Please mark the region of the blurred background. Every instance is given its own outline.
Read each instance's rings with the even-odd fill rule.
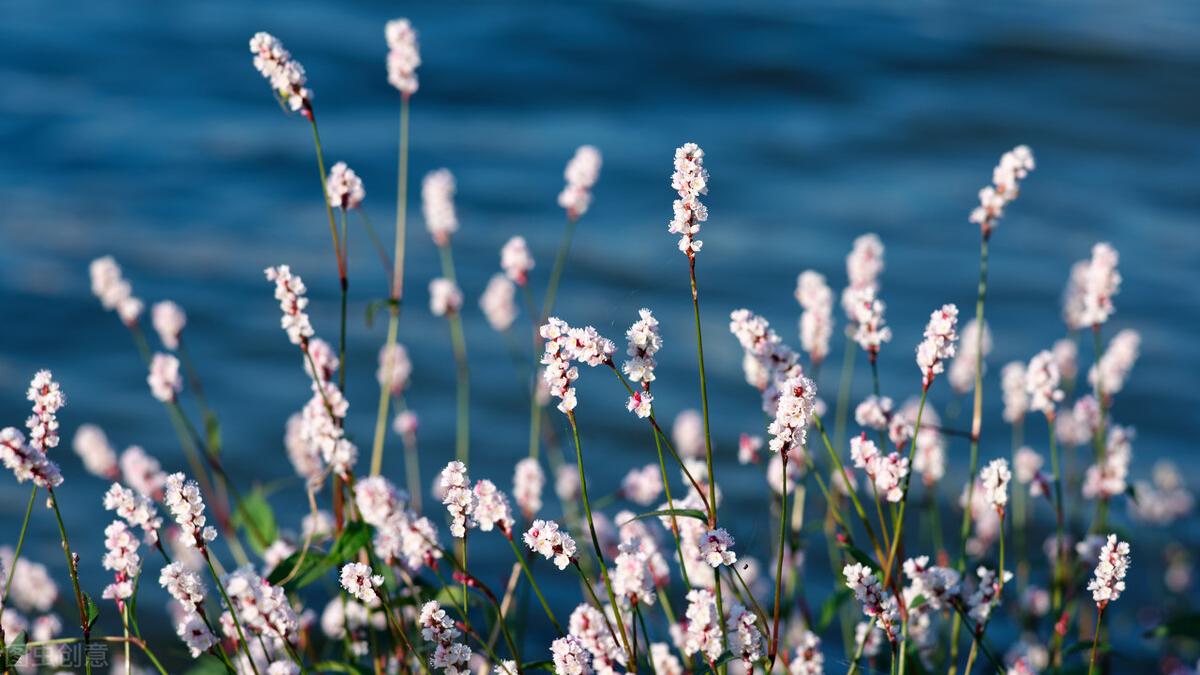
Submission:
[[[1000,419],[999,366],[1029,357],[1065,335],[1059,300],[1071,266],[1101,240],[1119,249],[1124,282],[1106,336],[1128,326],[1142,333],[1142,357],[1113,411],[1116,421],[1137,427],[1132,479],[1147,479],[1155,460],[1171,457],[1190,478],[1198,468],[1200,299],[1200,190],[1200,6],[1188,2],[947,4],[720,2],[502,3],[69,2],[8,0],[0,29],[0,304],[9,320],[0,337],[0,423],[20,426],[29,412],[24,389],[37,368],[52,368],[68,398],[58,459],[67,475],[61,498],[92,589],[102,584],[102,482],[86,475],[69,448],[74,429],[86,421],[102,425],[114,446],[142,445],[172,471],[185,466],[167,417],[147,391],[143,367],[124,327],[90,295],[87,264],[112,253],[146,304],[172,298],[188,311],[187,339],[223,428],[229,469],[245,485],[293,476],[282,446],[285,419],[309,398],[306,375],[285,336],[263,267],[286,262],[308,282],[316,331],[333,342],[338,322],[336,273],[307,122],[281,112],[252,64],[246,41],[256,30],[270,31],[306,66],[328,161],[346,160],[366,181],[366,211],[390,243],[395,204],[398,95],[385,83],[383,23],[407,15],[421,35],[420,90],[413,99],[408,297],[399,335],[416,364],[408,402],[420,415],[424,486],[453,452],[454,370],[445,322],[428,313],[427,281],[440,273],[416,200],[421,175],[444,165],[457,175],[460,232],[454,240],[472,368],[472,475],[509,487],[513,463],[526,453],[528,411],[511,370],[508,342],[489,329],[476,304],[507,237],[524,234],[538,260],[533,288],[543,290],[565,220],[555,203],[565,163],[579,144],[595,144],[605,157],[592,208],[578,228],[558,303],[559,316],[617,339],[646,305],[664,324],[656,407],[663,421],[699,404],[686,262],[670,234],[672,150],[688,140],[703,146],[712,180],[698,268],[720,478],[741,550],[767,560],[762,468],[736,465],[738,433],[765,433],[757,395],[742,381],[740,348],[727,331],[729,310],[744,306],[763,314],[796,347],[795,275],[815,268],[840,292],[853,237],[875,231],[888,247],[881,291],[895,336],[879,360],[884,392],[901,402],[920,391],[912,354],[930,309],[954,301],[970,315],[978,270],[978,228],[966,220],[1001,153],[1022,142],[1034,148],[1038,166],[993,238],[988,318],[996,342],[987,373],[982,458],[1008,455],[1010,433]],[[626,469],[654,461],[652,444],[609,376],[583,373],[579,415],[595,494],[612,493]],[[368,455],[377,389],[373,372],[385,325],[365,323],[366,305],[386,295],[386,282],[361,226],[351,229],[350,428]],[[1163,608],[1162,553],[1143,542],[1198,541],[1190,520],[1169,531],[1144,531],[1134,540],[1138,610],[1115,617],[1114,634],[1132,637]],[[14,543],[28,488],[0,477],[0,542]],[[62,571],[50,515],[38,508],[28,554]],[[304,500],[298,482],[271,498],[283,524],[297,530]],[[931,398],[950,425],[969,426],[962,403],[940,382]],[[946,496],[956,498],[966,464],[966,442],[951,439]],[[819,555],[808,571],[815,603],[829,593],[829,571]],[[831,401],[841,359],[840,338],[818,383]],[[392,436],[385,473],[403,485],[399,439]],[[859,363],[853,401],[869,391],[865,362]],[[576,590],[561,576],[557,604],[568,605]],[[509,558],[500,558],[484,578],[506,576]],[[1081,366],[1091,362],[1090,343],[1082,342]]]

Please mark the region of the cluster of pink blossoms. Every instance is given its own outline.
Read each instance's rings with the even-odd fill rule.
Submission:
[[[429,601],[422,606],[418,620],[424,641],[434,644],[434,649],[428,658],[428,663],[432,668],[444,671],[448,675],[464,675],[470,672],[468,666],[471,656],[471,649],[465,644],[458,641],[461,633],[455,626],[454,622],[437,601]]]
[[[27,392],[27,397],[32,403],[33,414],[25,421],[30,433],[29,440],[15,427],[7,427],[0,431],[0,459],[8,469],[12,470],[18,482],[32,481],[39,487],[53,488],[61,484],[63,480],[59,466],[47,457],[46,451],[57,446],[59,441],[57,413],[66,402],[58,384],[54,381],[50,370],[41,370],[36,373]]]
[[[1124,580],[1130,563],[1130,547],[1127,542],[1119,541],[1115,534],[1110,534],[1100,552],[1099,561],[1095,570],[1094,577],[1089,583],[1087,589],[1092,592],[1095,603],[1102,609],[1110,602],[1117,600],[1125,589],[1125,584]]]
[[[524,238],[520,236],[514,236],[505,243],[501,250],[501,267],[508,279],[519,286],[525,286],[528,282],[528,274],[535,266],[535,262]]]
[[[1008,500],[1008,484],[1012,478],[1012,474],[1005,459],[994,459],[980,471],[979,478],[985,499],[1002,517]]]
[[[889,502],[898,503],[903,499],[905,479],[910,471],[910,463],[908,458],[895,451],[884,456],[874,443],[863,434],[851,439],[851,456],[854,466],[863,470],[872,482],[876,491]]]
[[[437,528],[429,519],[414,512],[409,503],[409,495],[395,488],[385,477],[373,476],[359,480],[355,491],[356,505],[364,521],[373,526],[375,530],[373,545],[376,556],[389,564],[399,564],[412,573],[426,565],[431,565],[443,556],[441,550],[435,546],[438,537]]]
[[[306,286],[300,276],[292,274],[288,265],[281,265],[268,268],[263,272],[267,280],[275,283],[275,298],[279,300],[282,313],[281,326],[293,344],[304,346],[309,338],[314,334],[306,309],[308,302]]]
[[[852,249],[846,259],[848,286],[842,291],[841,302],[848,319],[852,324],[857,322],[857,311],[856,307],[859,303],[861,291],[869,288],[873,292],[871,299],[878,290],[878,279],[884,268],[884,247],[877,234],[870,233],[858,236],[852,244]]]
[[[1034,158],[1029,146],[1021,145],[1003,155],[993,174],[993,183],[981,189],[979,193],[980,205],[973,210],[970,216],[970,222],[979,224],[983,235],[987,237],[1004,213],[1004,208],[1018,197],[1020,183],[1035,167]]]
[[[103,308],[112,311],[116,311],[122,322],[129,326],[136,325],[144,307],[143,302],[132,294],[131,285],[123,277],[121,268],[110,255],[93,260],[89,267],[92,292],[100,301]]]
[[[384,582],[383,576],[374,573],[371,567],[362,563],[352,562],[344,565],[341,569],[339,580],[341,587],[351,595],[368,606],[373,606],[379,602],[379,596],[375,588],[382,586]]]
[[[885,632],[889,641],[896,643],[900,617],[896,599],[884,589],[874,573],[860,562],[844,566],[843,573],[847,587],[853,591],[857,600],[862,603],[864,614],[875,621],[876,626]]]
[[[564,170],[565,186],[558,196],[558,205],[565,209],[570,220],[575,221],[587,212],[591,202],[591,191],[598,179],[602,163],[602,156],[598,149],[590,145],[583,145],[578,148]]]
[[[419,86],[416,70],[421,63],[416,31],[408,20],[403,18],[388,21],[385,27],[385,39],[389,50],[387,56],[387,81],[406,98],[417,92]]]
[[[328,200],[333,207],[348,210],[358,208],[365,198],[365,190],[362,179],[344,162],[338,162],[332,166],[326,179],[326,192]]]
[[[701,224],[708,219],[707,207],[698,199],[701,195],[706,195],[709,176],[703,162],[704,152],[696,143],[687,143],[675,150],[674,165],[675,169],[672,178],[672,188],[678,193],[679,199],[674,200],[673,207],[674,214],[667,231],[681,236],[677,247],[691,259],[701,250],[702,242],[694,237],[699,233]]]
[[[141,566],[141,559],[137,551],[138,541],[129,530],[125,522],[116,519],[104,529],[106,550],[102,562],[104,568],[113,572],[115,580],[104,589],[102,598],[115,600],[119,609],[123,611],[124,601],[133,595],[133,582],[140,572]]]
[[[820,364],[828,354],[833,330],[833,294],[823,275],[811,270],[806,270],[798,276],[795,297],[803,311],[799,323],[799,331],[802,349],[809,354],[810,360],[814,366]]]
[[[1091,386],[1099,391],[1107,399],[1120,392],[1139,355],[1141,339],[1139,333],[1132,329],[1124,329],[1115,335],[1098,361],[1088,372],[1088,381]]]
[[[479,306],[493,330],[502,333],[508,330],[514,322],[517,315],[517,309],[515,300],[516,288],[513,282],[501,273],[496,273],[490,279],[484,291],[480,297]]]
[[[463,294],[457,284],[449,279],[440,277],[432,280],[429,285],[430,303],[430,311],[435,316],[453,316],[459,312],[463,304]]]
[[[529,549],[549,560],[560,570],[564,570],[572,562],[577,550],[576,543],[568,533],[561,530],[557,522],[538,519],[533,521],[522,537]]]
[[[540,363],[544,366],[543,375],[551,396],[560,400],[557,406],[560,411],[568,414],[576,408],[577,401],[573,383],[578,377],[578,369],[572,365],[573,360],[593,367],[611,362],[611,357],[615,350],[615,344],[599,335],[593,327],[573,328],[557,317],[549,317],[538,333],[546,342]]]
[[[956,332],[958,309],[954,304],[947,304],[932,313],[924,333],[924,340],[918,345],[916,361],[923,375],[923,387],[928,388],[936,376],[944,371],[944,362],[955,355],[958,336]]]
[[[1051,419],[1054,415],[1056,406],[1063,398],[1064,394],[1059,385],[1061,378],[1057,363],[1050,351],[1044,350],[1033,357],[1025,371],[1025,390],[1028,397],[1029,410],[1042,413]]]
[[[312,91],[305,87],[307,81],[304,68],[298,61],[294,60],[278,39],[265,32],[258,32],[249,40],[249,50],[254,55],[253,64],[262,76],[270,82],[272,89],[293,112],[300,112],[307,117],[311,116]]]
[[[456,232],[459,226],[454,201],[456,182],[454,176],[448,169],[443,168],[427,173],[423,180],[421,192],[422,198],[422,210],[427,229],[436,245],[440,247],[448,245],[450,236]]]
[[[623,371],[635,385],[641,383],[641,389],[633,391],[627,403],[627,408],[641,418],[648,418],[652,411],[653,398],[650,392],[650,384],[655,378],[656,363],[654,357],[662,345],[658,322],[649,309],[643,308],[639,310],[640,319],[629,327],[626,333],[628,344],[626,353],[630,357],[623,365]]]
[[[164,403],[174,403],[178,393],[182,390],[183,382],[180,370],[180,362],[175,356],[163,353],[155,353],[151,361],[147,382],[153,397]]]
[[[790,454],[801,450],[806,443],[808,426],[816,404],[816,384],[811,380],[801,375],[789,379],[783,384],[774,419],[767,428],[772,437],[768,444],[771,452],[778,454]]]
[[[186,312],[174,302],[167,300],[155,303],[151,310],[151,322],[163,345],[167,349],[173,351],[179,348],[181,334],[187,322]]]
[[[206,524],[207,518],[204,513],[206,508],[198,484],[193,480],[186,480],[183,473],[175,473],[167,476],[164,494],[164,502],[181,530],[179,540],[189,547],[203,551],[218,536],[215,528]]]

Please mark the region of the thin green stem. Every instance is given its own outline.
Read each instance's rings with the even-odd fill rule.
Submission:
[[[550,608],[525,559],[512,537],[506,537],[522,570],[534,591],[547,617],[559,635],[560,636],[565,634],[561,626]]]
[[[1099,639],[1101,632],[1101,627],[1103,615],[1105,607],[1101,606],[1099,609],[1092,644],[1089,662],[1089,666],[1088,675],[1094,675],[1096,671],[1096,658],[1098,650]]]
[[[884,585],[886,588],[893,579],[892,572],[902,536],[911,484],[912,471],[905,478],[904,486],[899,513],[892,539],[891,546],[884,569]],[[920,430],[922,418],[927,396],[928,386],[923,387],[913,432],[909,445],[908,461],[911,466]]]
[[[782,490],[780,510],[779,543],[776,565],[773,617],[773,623],[767,659],[773,669],[780,642],[780,619],[782,600],[783,561],[787,536],[787,522],[788,518],[787,503],[787,490],[788,478],[787,474],[788,454],[785,450],[780,454],[781,460],[781,484]]]
[[[543,303],[542,314],[539,320],[539,324],[549,317],[553,311],[557,293],[565,267],[566,262],[576,227],[577,219],[569,217],[556,255]]]
[[[620,638],[631,659],[631,671],[636,673],[636,662],[632,661],[632,651],[628,636],[608,573],[607,566],[595,527],[589,499],[580,440],[575,416],[573,411],[567,413],[576,450],[577,468],[580,481],[581,494],[590,534],[601,575],[610,603],[614,609],[615,618],[620,631]],[[581,568],[577,566],[581,575],[586,580]],[[590,588],[589,584],[584,583]]]
[[[20,532],[10,565],[5,583],[3,596],[0,596],[0,616],[3,615],[4,606],[9,596],[17,564],[19,560],[27,532],[27,528],[30,520],[33,507],[39,488],[35,483],[31,488],[26,510],[22,522]],[[2,627],[0,627],[0,654],[3,658],[3,663],[8,663],[7,640]]]
[[[259,675],[258,670],[251,655],[249,644],[243,631],[236,607],[232,602],[228,596],[224,585],[221,580],[214,566],[208,551],[204,550],[202,553],[213,580],[226,606],[229,610],[232,619],[235,626],[238,637],[242,644],[243,649],[249,663],[255,675]]]
[[[62,546],[66,560],[78,609],[81,629],[85,645],[90,643],[90,636],[91,628],[88,616],[87,604],[78,579],[78,573],[75,554],[71,550],[69,540],[56,495],[52,487],[46,487],[60,533]],[[91,669],[91,662],[85,659],[86,670],[90,675]]]
[[[378,476],[381,472],[386,433],[387,421],[392,386],[393,368],[387,368],[385,376],[385,382],[381,383],[375,426],[370,468],[370,476]],[[399,305],[393,300],[390,307],[385,350],[385,354],[392,354],[397,338],[399,319]]]
[[[348,274],[343,274],[340,279],[340,313],[339,336],[339,357],[338,386],[339,390],[344,392],[347,366],[345,357],[346,349],[347,314],[348,292]],[[341,237],[342,267],[345,271],[348,267],[348,233],[346,208],[341,208]]]

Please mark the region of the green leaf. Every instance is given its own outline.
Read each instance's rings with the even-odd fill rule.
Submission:
[[[359,521],[349,522],[328,553],[310,547],[299,572],[284,586],[291,590],[302,588],[316,581],[345,562],[356,558],[359,551],[365,546],[369,546],[371,541],[371,531],[369,526]],[[273,583],[278,583],[289,576],[300,560],[300,551],[281,562],[267,579]]]
[[[923,595],[919,594],[908,604],[908,610],[911,611],[920,607],[926,603],[928,599]]]
[[[25,645],[27,638],[26,632],[22,631],[6,646],[7,658],[7,663],[4,664],[6,668],[12,668],[24,655],[27,650]]]
[[[521,671],[536,670],[545,670],[550,672],[554,672],[554,666],[553,661],[545,660],[537,661],[524,663],[520,667]]]
[[[243,498],[233,518],[234,524],[243,529],[247,534],[250,543],[255,552],[261,554],[277,537],[277,527],[274,514],[261,488],[256,488]]]
[[[222,441],[220,424],[218,419],[214,414],[210,413],[205,416],[204,422],[206,433],[206,444],[211,453],[215,455],[220,455],[222,448]]]
[[[313,665],[312,670],[319,673],[325,672],[340,673],[348,673],[354,675],[361,675],[362,671],[352,664],[333,661],[323,661]]]
[[[653,517],[668,517],[670,516],[695,518],[707,522],[708,516],[705,512],[698,509],[666,509],[648,512],[636,516],[631,520],[638,520]]]
[[[1133,501],[1136,506],[1138,503],[1137,492],[1133,484],[1128,484],[1125,493],[1128,498]]]
[[[1155,638],[1183,638],[1200,641],[1200,613],[1191,613],[1174,616],[1152,630],[1145,632],[1144,637]]]
[[[845,542],[841,547],[852,557],[860,563],[869,567],[877,575],[881,573],[879,565],[867,554],[853,545]]]
[[[818,632],[823,632],[830,626],[840,610],[841,606],[852,596],[852,592],[847,588],[839,589],[823,603],[817,624]]]
[[[95,624],[99,616],[100,612],[99,608],[90,595],[89,596],[85,591],[84,596],[86,602],[87,624],[89,631]]]

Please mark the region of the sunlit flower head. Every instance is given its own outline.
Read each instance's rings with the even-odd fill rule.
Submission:
[[[388,21],[385,27],[385,38],[389,50],[387,56],[387,68],[388,82],[407,98],[418,90],[419,84],[416,69],[421,63],[417,34],[408,19],[401,18]]]

